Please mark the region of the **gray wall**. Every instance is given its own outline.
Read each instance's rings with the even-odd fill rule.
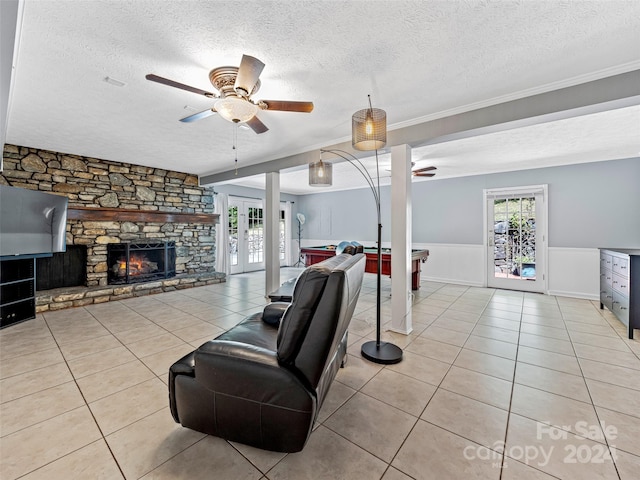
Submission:
[[[413,183],[413,243],[483,244],[483,189],[529,185],[549,184],[549,247],[594,248],[604,246],[640,248],[640,158],[628,159],[455,178]],[[370,189],[360,189],[344,192],[312,194],[298,197],[297,209],[307,216],[304,238],[341,240],[354,239],[376,241],[376,225],[375,208]],[[383,242],[390,242],[390,187],[382,187],[382,206]],[[331,220],[328,228],[327,217]]]

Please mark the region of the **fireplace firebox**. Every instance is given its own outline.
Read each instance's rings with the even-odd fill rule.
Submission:
[[[108,284],[126,284],[143,282],[172,277],[176,275],[176,257],[175,242],[165,242],[161,243],[130,243],[108,244],[107,248]]]

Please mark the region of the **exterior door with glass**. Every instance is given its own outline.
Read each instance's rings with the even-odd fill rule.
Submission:
[[[544,293],[546,289],[547,209],[547,185],[535,186],[501,189],[485,190],[485,213],[487,221],[486,251],[487,263],[487,287]]]
[[[264,269],[264,212],[261,200],[248,199],[229,197],[229,222],[228,226],[229,236],[230,267],[232,274],[248,272]],[[289,265],[290,251],[290,237],[287,233],[290,222],[291,210],[290,202],[282,202],[279,214],[279,259],[282,266]]]
[[[265,268],[264,261],[264,212],[261,200],[229,198],[229,243],[231,274],[260,270]]]

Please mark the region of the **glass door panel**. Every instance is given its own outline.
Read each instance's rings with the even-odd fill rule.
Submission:
[[[486,204],[488,224],[488,276],[487,283],[489,287],[538,292],[544,292],[544,283],[541,278],[544,263],[540,260],[544,257],[544,249],[540,249],[545,234],[540,232],[540,226],[547,223],[539,221],[544,212],[541,206],[544,202],[543,192],[532,192],[512,193],[506,193],[487,196]]]

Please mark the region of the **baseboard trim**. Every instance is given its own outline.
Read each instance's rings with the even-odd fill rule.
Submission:
[[[549,290],[548,294],[553,296],[568,297],[582,299],[595,301],[599,301],[599,296],[587,294],[583,292],[560,291],[558,290]]]

